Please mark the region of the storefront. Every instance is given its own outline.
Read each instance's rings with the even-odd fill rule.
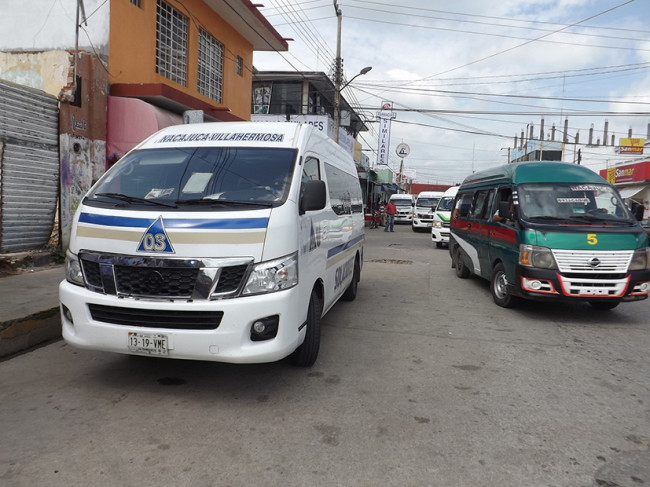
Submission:
[[[600,175],[616,186],[622,198],[625,199],[630,207],[634,206],[634,203],[644,206],[643,216],[643,220],[647,221],[650,216],[650,160],[642,160],[642,161],[634,163],[620,165],[606,169],[600,171]]]

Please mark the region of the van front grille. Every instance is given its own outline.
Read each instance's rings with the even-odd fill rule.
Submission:
[[[79,256],[85,281],[85,288],[103,294],[145,299],[183,300],[210,299],[219,299],[237,296],[241,292],[248,274],[248,270],[254,259],[249,258],[191,259],[140,257],[123,256],[112,254],[101,254],[81,251]]]

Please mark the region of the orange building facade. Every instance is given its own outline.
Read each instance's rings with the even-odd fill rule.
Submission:
[[[221,0],[185,0],[181,3],[174,0],[110,0],[109,70],[110,95],[138,98],[177,113],[187,110],[203,110],[207,120],[249,120],[252,78],[253,50],[287,50],[287,44],[249,0],[238,0],[234,8]],[[205,88],[206,82],[220,85]],[[220,79],[206,79],[217,74]]]

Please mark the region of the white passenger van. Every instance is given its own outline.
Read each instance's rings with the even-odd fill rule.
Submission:
[[[459,186],[452,186],[444,192],[434,212],[431,237],[437,248],[441,248],[445,244],[449,243],[451,212],[453,208],[455,198],[458,191]]]
[[[290,355],[298,365],[312,366],[319,352],[321,318],[339,299],[354,300],[363,263],[364,225],[361,190],[353,160],[342,148],[311,126],[292,123],[262,123],[238,122],[179,125],[160,130],[127,154],[96,183],[83,200],[75,216],[66,261],[66,279],[59,287],[64,340],[76,347],[130,354],[239,363],[273,362]]]
[[[389,201],[393,203],[396,206],[395,223],[410,223],[412,220],[414,200],[414,195],[410,194],[394,194],[390,196]]]
[[[431,229],[433,220],[434,211],[443,193],[439,191],[425,191],[419,193],[416,198],[413,211],[412,228],[414,232]]]

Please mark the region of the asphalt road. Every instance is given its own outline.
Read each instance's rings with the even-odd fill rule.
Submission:
[[[509,311],[493,305],[486,282],[476,278],[461,281],[454,275],[446,249],[435,249],[428,234],[414,234],[408,226],[396,226],[396,233],[368,230],[365,261],[357,301],[337,304],[324,319],[320,357],[312,368],[297,368],[286,362],[262,365],[239,365],[143,358],[76,350],[59,341],[0,362],[0,486],[429,486],[568,487],[605,485],[622,487],[650,485],[650,346],[649,302],[624,304],[609,312],[595,311],[587,305],[546,305],[533,302]]]

